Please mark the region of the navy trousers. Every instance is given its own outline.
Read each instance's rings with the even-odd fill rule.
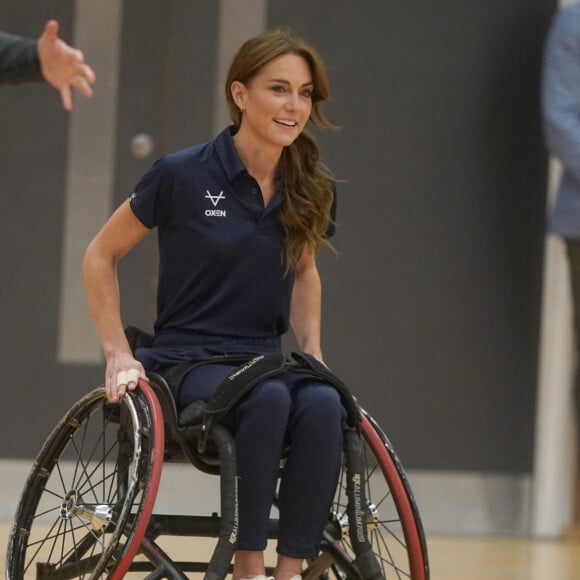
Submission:
[[[238,550],[262,551],[266,547],[268,522],[279,475],[279,529],[278,552],[294,558],[313,558],[318,555],[322,532],[330,510],[340,470],[345,413],[336,390],[330,386],[318,383],[314,378],[299,374],[287,373],[264,381],[249,391],[223,421],[235,438],[238,468],[239,516]],[[195,400],[208,400],[221,382],[235,367],[215,364],[202,366],[193,370],[185,377],[178,395],[177,405],[180,410]],[[288,449],[284,468],[280,475],[280,457]]]

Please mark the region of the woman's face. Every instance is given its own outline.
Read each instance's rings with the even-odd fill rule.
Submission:
[[[232,93],[237,104],[243,111],[240,131],[246,132],[263,143],[281,147],[290,145],[304,129],[312,110],[312,102],[313,80],[309,65],[303,57],[293,54],[286,54],[269,61],[247,85],[237,82],[232,83]]]

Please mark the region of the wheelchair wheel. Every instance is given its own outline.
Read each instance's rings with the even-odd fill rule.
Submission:
[[[141,381],[139,390],[129,393],[117,404],[108,404],[103,387],[96,389],[77,402],[60,421],[48,438],[35,461],[18,506],[8,545],[6,569],[8,579],[19,580],[24,578],[93,579],[101,577],[122,578],[138,549],[152,510],[160,479],[164,444],[163,421],[158,401],[147,384]]]
[[[426,544],[420,516],[404,471],[387,437],[370,415],[363,410],[361,429],[364,442],[364,472],[366,476],[365,487],[367,499],[366,518],[369,541],[385,579],[396,579],[429,580],[429,568]],[[329,524],[326,529],[321,556],[310,564],[303,576],[307,579],[332,575],[339,579],[360,580],[361,576],[355,564],[355,555],[349,539],[349,524],[347,515],[346,472],[343,468],[340,479]]]

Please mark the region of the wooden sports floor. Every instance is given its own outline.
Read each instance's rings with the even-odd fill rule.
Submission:
[[[444,537],[437,536],[428,538],[431,569],[431,580],[580,580],[580,540],[567,540],[557,541],[491,537]],[[177,559],[192,555],[190,551],[195,549],[187,538],[171,539],[171,545],[163,546]],[[0,539],[4,555],[9,532],[9,523],[0,523]],[[2,557],[0,577],[4,577],[4,557]],[[137,578],[136,574],[130,574],[127,578]]]

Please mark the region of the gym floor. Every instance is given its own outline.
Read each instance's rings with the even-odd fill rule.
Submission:
[[[428,538],[429,553],[431,568],[431,580],[574,580],[580,578],[580,541],[564,540],[559,541],[490,537],[444,537],[436,536]],[[191,551],[197,548],[189,538],[171,538],[166,541],[160,540],[160,544],[175,560],[191,558]],[[4,555],[11,524],[4,521],[0,526],[0,542]],[[4,577],[4,557],[0,569],[0,576]],[[136,573],[127,576],[137,578]]]

